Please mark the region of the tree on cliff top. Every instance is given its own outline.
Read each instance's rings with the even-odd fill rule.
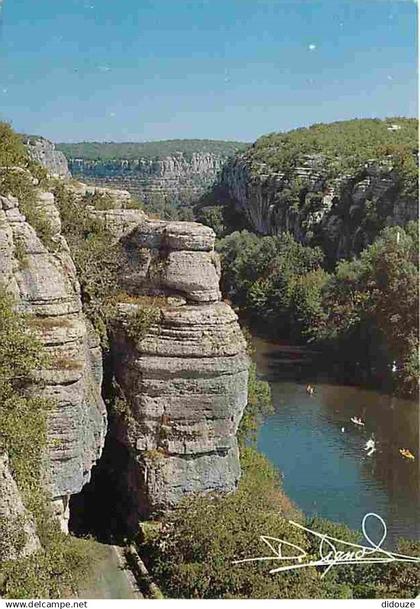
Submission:
[[[10,125],[4,122],[0,122],[0,167],[23,166],[27,162],[28,158],[26,150],[19,135],[14,132]]]

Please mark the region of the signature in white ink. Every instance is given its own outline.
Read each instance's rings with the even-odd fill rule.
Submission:
[[[387,528],[383,519],[375,513],[367,513],[362,520],[362,532],[365,539],[370,545],[365,546],[341,540],[323,533],[319,533],[293,521],[288,521],[292,525],[303,530],[320,539],[319,550],[319,559],[303,562],[308,552],[294,544],[274,537],[262,535],[260,539],[271,549],[273,555],[249,558],[233,561],[233,565],[250,562],[273,561],[295,561],[294,564],[288,564],[273,568],[268,573],[273,574],[308,567],[326,567],[321,577],[325,576],[332,567],[347,564],[372,564],[376,563],[385,564],[395,562],[420,563],[420,557],[409,556],[390,552],[381,547],[387,535]],[[366,531],[366,523],[369,518],[377,519],[383,527],[383,533],[379,543],[373,542]],[[336,544],[347,546],[346,550],[337,550]],[[290,554],[291,550],[297,551],[295,554]]]

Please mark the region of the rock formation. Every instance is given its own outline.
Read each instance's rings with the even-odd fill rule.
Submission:
[[[373,216],[378,218],[377,222],[382,225],[403,225],[418,218],[418,206],[399,192],[399,176],[392,166],[386,163],[367,162],[363,170],[354,175],[341,175],[334,179],[329,178],[322,166],[320,155],[307,155],[304,163],[294,169],[293,176],[274,171],[264,163],[258,168],[250,163],[246,155],[239,155],[223,167],[219,185],[228,199],[234,201],[236,207],[246,218],[251,228],[261,235],[273,235],[288,231],[301,243],[311,243],[314,237],[321,243],[332,261],[358,253],[368,245],[376,235]],[[294,202],[290,197],[290,188],[296,180],[300,180],[301,185]]]
[[[163,222],[146,220],[122,240],[131,261],[121,284],[132,297],[129,303],[121,303],[113,334],[113,359],[115,376],[125,401],[125,414],[116,425],[117,437],[129,448],[130,460],[126,476],[134,503],[134,518],[149,516],[174,505],[187,493],[215,491],[226,492],[235,489],[240,475],[238,448],[235,435],[247,398],[248,359],[245,353],[245,343],[234,312],[226,303],[220,301],[218,260],[214,252],[214,234],[211,229],[192,223]],[[132,321],[144,305],[144,295],[158,295],[149,307],[151,321],[141,333],[131,331]]]
[[[124,416],[117,417],[112,433],[127,447],[130,457],[128,468],[120,474],[131,494],[134,512],[126,517],[145,517],[175,505],[184,495],[192,492],[229,491],[234,490],[240,475],[236,430],[246,403],[248,358],[236,315],[221,299],[219,287],[220,265],[214,250],[214,234],[212,229],[193,223],[150,221],[140,209],[126,209],[130,195],[123,191],[112,191],[63,182],[95,216],[101,217],[115,240],[120,240],[126,253],[126,268],[121,277],[121,296],[110,336],[114,374],[125,405]],[[36,392],[52,400],[48,426],[48,482],[54,508],[63,530],[67,530],[70,496],[80,491],[90,478],[92,468],[101,454],[107,427],[107,416],[101,396],[102,374],[102,354],[97,335],[82,312],[79,283],[68,246],[61,232],[61,221],[52,193],[38,189],[35,207],[47,219],[52,231],[51,242],[46,245],[22,213],[20,202],[5,192],[0,198],[0,281],[15,298],[20,310],[30,314],[31,326],[41,339],[50,357],[47,366],[38,372]],[[109,209],[97,210],[85,195],[108,194],[113,203]]]
[[[41,137],[28,137],[24,140],[27,149],[31,158],[45,167],[50,175],[57,177],[71,177],[66,158],[64,154],[60,151],[55,149],[55,145],[51,142]]]
[[[46,215],[53,230],[54,251],[49,251],[20,210],[19,201],[5,193],[0,198],[0,281],[15,298],[20,310],[31,315],[31,326],[41,339],[50,357],[47,367],[39,372],[39,385],[35,389],[39,394],[52,399],[53,408],[50,413],[48,431],[48,481],[56,512],[60,519],[63,530],[67,528],[69,496],[80,491],[89,478],[92,467],[100,455],[106,431],[106,412],[101,396],[101,381],[102,358],[97,337],[82,313],[79,287],[74,266],[66,243],[60,232],[60,219],[52,194],[39,191],[37,206]]]
[[[187,204],[194,200],[198,199],[201,194],[214,183],[228,156],[211,153],[196,152],[189,157],[181,153],[156,159],[142,158],[134,160],[117,160],[101,161],[70,158],[69,165],[71,172],[75,177],[103,186],[126,189],[139,198],[147,203],[152,202],[156,197],[166,199],[183,204]]]

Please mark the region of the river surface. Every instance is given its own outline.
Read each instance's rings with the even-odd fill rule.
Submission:
[[[380,515],[386,522],[388,533],[384,547],[394,548],[397,538],[402,537],[420,540],[419,407],[417,403],[357,387],[338,385],[328,378],[328,370],[322,370],[322,356],[307,349],[276,344],[257,338],[255,342],[258,376],[270,382],[275,414],[264,419],[258,438],[258,448],[282,471],[284,491],[307,516],[316,515],[347,524],[352,528],[360,530],[362,517],[370,511]],[[368,458],[363,448],[371,433],[375,434],[378,450]],[[400,456],[399,448],[408,448],[416,457],[416,461],[409,461]],[[349,421],[352,416],[362,417],[366,428],[359,428]],[[306,392],[307,382],[315,387],[315,395],[309,396]],[[378,527],[367,531],[375,540],[379,534]]]

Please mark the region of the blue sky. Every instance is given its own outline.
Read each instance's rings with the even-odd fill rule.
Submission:
[[[415,116],[417,112],[416,51],[416,3],[410,0],[4,0],[0,29],[0,118],[11,122],[16,130],[41,134],[55,141],[104,140],[141,141],[172,138],[202,138],[252,140],[264,133],[347,118],[398,115]]]

